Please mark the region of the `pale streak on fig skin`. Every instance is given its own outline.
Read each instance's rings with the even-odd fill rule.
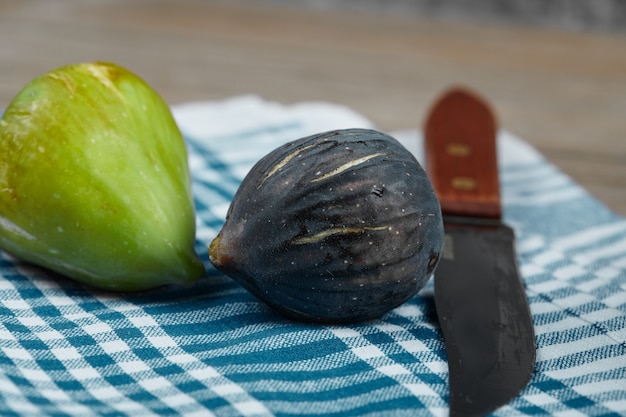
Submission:
[[[377,157],[384,156],[390,156],[390,154],[378,153],[377,154],[373,154],[361,157],[343,164],[331,171],[323,175],[312,180],[311,182],[318,182],[339,174],[346,170],[364,163],[368,161]]]
[[[104,64],[96,63],[91,64],[85,64],[79,69],[84,69],[108,89],[115,93],[119,97],[126,101],[126,99],[122,93],[118,89],[111,79],[112,68]],[[76,87],[72,80],[57,73],[49,73],[47,76],[64,84],[67,89],[73,96],[76,90]]]
[[[126,101],[126,97],[122,94],[113,82],[112,83],[111,77],[113,69],[110,66],[101,64],[93,64],[89,65],[85,65],[85,69],[90,73],[97,79],[105,86],[109,89],[116,93],[118,96]]]
[[[316,146],[316,144],[312,144],[301,148],[291,153],[286,156],[267,173],[259,185],[258,185],[257,189],[261,188],[264,183],[268,179],[277,172],[283,167],[291,160],[310,148]]]
[[[29,240],[36,240],[36,237],[27,232],[16,225],[12,222],[5,218],[0,216],[0,225],[6,230],[10,231],[23,238]],[[4,189],[0,191],[6,191]]]
[[[64,76],[60,74],[56,73],[50,73],[45,76],[54,80],[62,83],[65,87],[71,94],[73,97],[74,95],[76,90],[75,85],[71,80]]]
[[[327,229],[312,235],[308,236],[301,237],[293,241],[294,244],[302,244],[315,243],[320,241],[328,237],[335,235],[341,235],[357,233],[363,233],[367,231],[379,231],[392,229],[388,226],[366,226],[361,228],[347,227],[340,227]]]

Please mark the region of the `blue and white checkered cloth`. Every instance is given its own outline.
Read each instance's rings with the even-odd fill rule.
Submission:
[[[448,374],[445,349],[434,312],[432,280],[418,295],[379,320],[358,325],[340,326],[306,325],[279,316],[209,264],[206,248],[221,227],[231,198],[245,174],[258,159],[284,142],[329,129],[372,126],[368,120],[344,107],[323,103],[304,103],[285,107],[249,95],[219,102],[185,104],[174,108],[175,116],[187,140],[197,213],[197,249],[209,271],[193,288],[166,288],[130,295],[103,292],[88,288],[2,254],[0,258],[0,416],[141,416],[166,415],[199,416],[385,416],[448,415]],[[626,221],[607,209],[525,143],[503,130],[498,137],[505,221],[516,229],[519,263],[535,325],[537,349],[537,368],[528,386],[496,415],[613,416],[626,415]],[[420,131],[391,132],[422,160]]]

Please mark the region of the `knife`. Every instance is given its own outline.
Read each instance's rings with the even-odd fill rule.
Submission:
[[[482,416],[490,413],[511,400],[525,387],[533,373],[535,361],[535,339],[532,321],[523,285],[518,271],[514,246],[514,231],[501,222],[502,212],[499,191],[496,140],[496,121],[488,105],[474,93],[462,88],[453,88],[439,98],[429,112],[425,126],[425,146],[427,171],[439,198],[444,216],[445,239],[442,257],[434,276],[436,309],[448,356],[450,392],[449,403],[451,416]]]

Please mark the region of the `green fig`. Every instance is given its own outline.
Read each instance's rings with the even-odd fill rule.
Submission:
[[[195,215],[185,143],[167,105],[155,91],[135,74],[115,64],[97,62],[64,66],[34,79],[13,99],[0,121],[0,248],[14,256],[49,269],[73,279],[102,289],[118,291],[137,291],[168,284],[185,284],[193,282],[204,273],[204,266],[195,250]]]

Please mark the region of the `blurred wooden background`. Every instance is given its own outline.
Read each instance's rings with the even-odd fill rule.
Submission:
[[[218,100],[234,95],[251,93],[285,103],[319,99],[344,104],[362,113],[385,130],[420,127],[431,101],[447,86],[462,84],[479,92],[493,103],[502,126],[536,146],[545,156],[615,211],[626,216],[626,32],[597,29],[553,27],[545,23],[533,27],[527,22],[506,23],[485,15],[463,20],[461,15],[407,13],[362,8],[333,10],[327,2],[316,3],[327,7],[297,7],[286,1],[136,0],[0,0],[0,108],[5,107],[16,93],[33,78],[64,64],[96,60],[114,61],[138,73],[172,104],[196,100]]]

